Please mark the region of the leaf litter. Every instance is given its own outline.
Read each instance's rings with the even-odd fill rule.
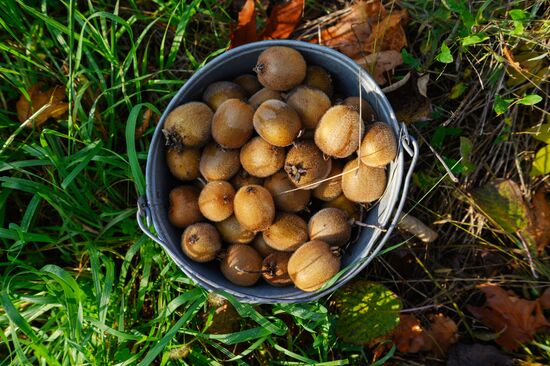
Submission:
[[[16,104],[17,116],[20,122],[25,124],[25,127],[39,127],[51,118],[57,120],[61,118],[68,110],[69,105],[66,101],[65,86],[54,86],[48,89],[44,89],[44,83],[37,83],[30,87],[27,91],[29,98],[22,94]]]

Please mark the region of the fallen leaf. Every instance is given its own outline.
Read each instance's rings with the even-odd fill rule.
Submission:
[[[451,345],[458,341],[458,328],[455,322],[442,314],[437,314],[431,318],[430,328],[425,329],[421,326],[420,322],[415,316],[408,314],[402,314],[400,318],[400,323],[393,333],[393,340],[398,350],[404,353],[415,353],[424,351],[428,351],[439,356],[445,355]]]
[[[393,292],[381,285],[363,280],[359,280],[351,283],[338,290],[334,296],[335,304],[339,311],[339,315],[335,327],[336,333],[343,341],[354,344],[367,345],[377,339],[388,335],[395,327],[398,323],[399,319],[399,311],[401,308],[401,303],[399,299]]]
[[[504,354],[494,346],[488,345],[475,344],[469,345],[461,343],[458,343],[450,349],[446,366],[462,366],[466,365],[471,366],[512,366],[514,363],[512,358]]]
[[[255,0],[246,0],[246,1],[242,8],[238,14],[238,19],[236,29],[231,31],[230,36],[230,49],[247,43],[258,41],[256,26]]]
[[[261,37],[263,39],[287,39],[292,33],[294,31],[301,20],[304,6],[304,0],[291,0],[287,1],[277,2],[274,6]]]
[[[520,64],[514,60],[514,55],[513,57],[512,53],[509,48],[505,45],[503,48],[503,53],[506,59],[510,65],[511,66],[519,73],[522,73],[526,71],[524,70],[523,70]]]
[[[324,45],[338,50],[362,65],[371,67],[371,71],[378,83],[383,84],[387,81],[381,76],[403,62],[400,50],[408,44],[402,24],[407,17],[407,12],[403,10],[393,10],[389,15],[380,0],[374,1],[359,1],[350,7],[350,11],[337,20],[335,24],[321,31],[320,42]]]
[[[50,118],[57,119],[61,118],[67,111],[69,106],[66,102],[65,89],[63,86],[55,86],[44,91],[42,90],[43,84],[37,83],[27,90],[30,97],[29,101],[23,94],[16,104],[16,109],[18,118],[21,123],[27,122],[26,127],[39,127]],[[40,111],[37,115],[33,115],[38,111]],[[30,117],[34,118],[28,122]]]
[[[514,350],[523,344],[527,343],[532,340],[536,332],[550,325],[544,316],[540,302],[536,300],[534,301],[518,298],[512,291],[506,291],[497,285],[491,284],[485,284],[477,287],[486,295],[486,302],[483,306],[477,307],[468,305],[467,308],[474,316],[484,324],[500,334],[496,341],[500,345],[510,350]]]
[[[549,286],[539,298],[538,301],[540,302],[541,306],[544,310],[550,309],[550,288]]]
[[[532,220],[530,225],[526,231],[533,237],[538,254],[542,254],[547,246],[550,244],[550,187],[548,186],[542,185],[536,192],[532,199]]]
[[[543,175],[550,174],[550,145],[546,145],[537,151],[535,155],[530,173],[531,176],[538,176]]]
[[[136,127],[135,138],[136,140],[140,139],[149,127],[150,121],[152,115],[152,111],[151,110],[147,108],[143,114],[142,119],[142,123],[137,129]]]
[[[399,88],[388,93],[386,95],[396,114],[398,120],[408,123],[429,120],[432,113],[432,105],[430,99],[423,94],[427,92],[427,85],[428,79],[426,75],[420,76],[413,72],[407,82]]]

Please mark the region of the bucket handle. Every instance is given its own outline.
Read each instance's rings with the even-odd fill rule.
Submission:
[[[137,212],[136,217],[138,225],[143,232],[151,239],[162,246],[162,247],[166,247],[165,243],[148,229],[151,227],[151,220],[150,209],[145,198],[141,196],[138,199]]]

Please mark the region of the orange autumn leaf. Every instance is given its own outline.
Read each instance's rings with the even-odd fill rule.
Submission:
[[[392,334],[393,341],[399,352],[406,353],[415,353],[425,351],[441,356],[446,354],[450,346],[458,341],[458,328],[455,322],[442,314],[438,314],[431,318],[430,326],[426,329],[421,326],[420,322],[415,316],[403,313],[400,317],[400,323]]]
[[[468,310],[479,320],[484,324],[500,334],[496,341],[500,345],[510,350],[514,350],[521,345],[530,342],[538,331],[550,325],[544,316],[541,304],[538,300],[532,301],[517,297],[513,292],[504,290],[500,286],[492,284],[485,284],[478,287],[486,296],[486,302],[482,307],[468,306]]]
[[[50,118],[59,119],[65,114],[69,106],[65,101],[65,88],[62,86],[56,86],[44,91],[41,90],[43,85],[41,83],[37,83],[27,90],[30,97],[30,101],[22,94],[16,104],[17,115],[20,122],[25,122],[27,127],[35,126],[39,127]],[[32,117],[32,121],[28,119]],[[40,112],[35,115],[39,110]]]
[[[273,8],[262,36],[263,39],[285,39],[289,37],[296,28],[302,17],[304,2],[303,0],[291,0],[281,3],[276,3]]]
[[[253,42],[258,40],[256,29],[256,23],[255,0],[247,0],[240,11],[238,15],[238,20],[237,25],[235,30],[231,32],[230,36],[231,44],[231,48],[248,43]]]

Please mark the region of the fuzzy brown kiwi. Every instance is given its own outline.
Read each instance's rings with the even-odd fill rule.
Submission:
[[[231,179],[231,183],[235,189],[236,190],[237,190],[243,186],[252,184],[263,185],[264,180],[262,178],[256,177],[250,174],[245,170],[241,168],[237,174]]]
[[[347,213],[337,208],[326,208],[319,211],[311,217],[308,223],[308,234],[311,240],[320,240],[325,242],[331,246],[343,246],[348,243],[351,237],[351,224]]]
[[[298,85],[303,81],[306,75],[306,63],[300,52],[288,47],[278,46],[268,48],[262,52],[259,56],[254,70],[257,74],[259,82],[264,86],[270,89],[280,91],[289,90]]]
[[[255,232],[262,231],[268,228],[272,223],[275,217],[275,208],[273,199],[268,190],[261,186],[257,185],[248,185],[240,188],[235,195],[234,204],[234,210],[235,216],[241,225],[248,230]]]
[[[257,92],[249,98],[248,102],[254,109],[255,110],[264,102],[271,99],[283,101],[283,100],[282,96],[280,92],[265,88],[262,88]]]
[[[266,282],[273,286],[277,287],[281,287],[288,286],[292,285],[292,281],[288,273],[287,267],[291,254],[283,252],[277,252],[271,254],[265,258],[262,263],[262,276]]]
[[[302,122],[303,127],[307,129],[315,129],[321,118],[324,114],[331,106],[331,102],[328,96],[321,90],[304,86],[297,86],[289,95],[287,99],[287,104],[293,108],[298,114]]]
[[[270,144],[260,137],[254,137],[241,148],[240,153],[240,161],[242,166],[245,171],[254,176],[262,178],[267,177],[275,173],[283,167],[285,159],[285,152],[284,148],[278,147]]]
[[[302,127],[302,124],[299,116],[295,110],[287,104],[278,100],[270,99],[261,104],[255,112],[253,119],[254,128],[261,137],[269,143],[276,146],[283,147],[290,145],[297,137]]]
[[[344,194],[341,195],[334,199],[330,201],[323,204],[322,208],[328,208],[332,207],[337,208],[345,212],[348,216],[354,220],[360,220],[361,218],[360,206],[357,203],[353,202],[346,198]]]
[[[204,217],[211,221],[218,222],[225,220],[233,214],[233,204],[235,193],[235,191],[231,184],[225,181],[214,181],[207,183],[202,190],[199,197],[199,208]]]
[[[260,255],[264,258],[270,255],[270,254],[278,252],[278,251],[270,247],[265,241],[262,233],[259,233],[254,239],[252,242],[252,246],[257,250]]]
[[[330,172],[332,163],[330,158],[325,158],[322,152],[313,141],[306,140],[296,142],[288,152],[285,161],[284,169],[290,181],[297,187],[305,189],[313,189],[321,183],[319,181],[327,177]]]
[[[244,74],[237,77],[232,81],[237,84],[250,96],[254,94],[259,91],[262,87],[256,76],[249,74]]]
[[[372,107],[369,102],[364,99],[360,98],[357,96],[351,96],[344,99],[343,104],[351,107],[358,112],[361,108],[361,116],[363,121],[370,122],[376,120],[376,115]]]
[[[323,68],[316,65],[312,65],[307,67],[306,73],[306,77],[304,81],[304,84],[310,87],[318,89],[322,91],[330,98],[333,94],[333,87],[332,78],[330,74]]]
[[[210,143],[203,150],[199,166],[202,175],[207,181],[222,180],[229,180],[240,170],[239,150],[235,149],[226,149],[215,143]]]
[[[228,99],[238,99],[243,100],[247,98],[246,91],[241,88],[238,84],[232,82],[226,81],[218,81],[220,82],[215,82],[209,85],[204,92],[202,97],[203,101],[209,105],[212,110],[216,111],[221,104]]]
[[[249,104],[237,99],[228,99],[220,105],[213,116],[211,130],[213,139],[223,147],[232,149],[239,148],[247,142],[252,135],[254,130],[253,121],[254,110]]]
[[[209,140],[211,135],[210,132],[213,113],[209,106],[200,102],[189,102],[176,108],[167,116],[162,129],[166,139],[166,145],[181,152],[184,147],[196,148],[205,145]]]
[[[304,244],[293,253],[289,260],[287,270],[295,286],[303,291],[310,292],[314,291],[320,288],[340,270],[340,258],[334,254],[328,244],[319,240],[313,240]]]
[[[364,203],[376,201],[378,199],[383,195],[386,187],[386,174],[384,168],[370,167],[360,163],[358,158],[347,163],[344,168],[342,179],[342,187],[344,195],[350,200],[354,202]]]
[[[234,215],[233,215],[228,218],[220,222],[216,222],[215,225],[223,240],[231,244],[247,244],[253,241],[255,237],[255,233],[246,229],[239,223]]]
[[[186,148],[180,151],[169,148],[166,153],[166,162],[169,169],[173,176],[183,181],[189,181],[197,179],[200,175],[200,171],[199,168],[201,153],[199,149]]]
[[[263,231],[263,237],[266,243],[271,247],[279,251],[292,252],[295,250],[308,240],[307,225],[303,219],[295,214],[285,213],[280,213],[276,218],[272,224],[267,229]]]
[[[382,167],[394,160],[397,154],[397,144],[395,136],[391,127],[383,122],[375,122],[369,126],[362,142],[359,150],[361,161],[364,165],[375,167]]]
[[[330,180],[326,180],[317,187],[313,189],[312,193],[314,197],[323,201],[330,201],[342,194],[341,181],[342,178],[341,175],[343,168],[343,164],[335,159],[332,163],[332,167],[330,173],[326,179],[331,178]]]
[[[298,212],[304,210],[310,202],[311,194],[311,190],[295,190],[296,188],[291,182],[284,171],[280,171],[265,180],[264,187],[272,194],[276,207],[280,210],[287,212]]]
[[[245,245],[235,244],[229,247],[226,252],[221,264],[221,272],[228,280],[237,285],[242,286],[252,286],[258,281],[261,275],[262,258],[253,247]]]
[[[213,225],[208,223],[195,223],[186,228],[182,235],[181,246],[185,255],[197,262],[207,262],[215,259],[222,246],[219,233]]]
[[[349,156],[356,151],[359,146],[361,136],[364,132],[364,125],[356,111],[349,107],[344,105],[338,105],[332,107],[324,114],[316,128],[314,137],[315,143],[325,154],[339,158],[344,158]]]
[[[180,186],[171,190],[169,197],[170,206],[169,207],[168,217],[171,224],[179,228],[184,228],[192,224],[200,221],[204,219],[200,211],[198,203],[199,193],[199,189],[193,186]]]

